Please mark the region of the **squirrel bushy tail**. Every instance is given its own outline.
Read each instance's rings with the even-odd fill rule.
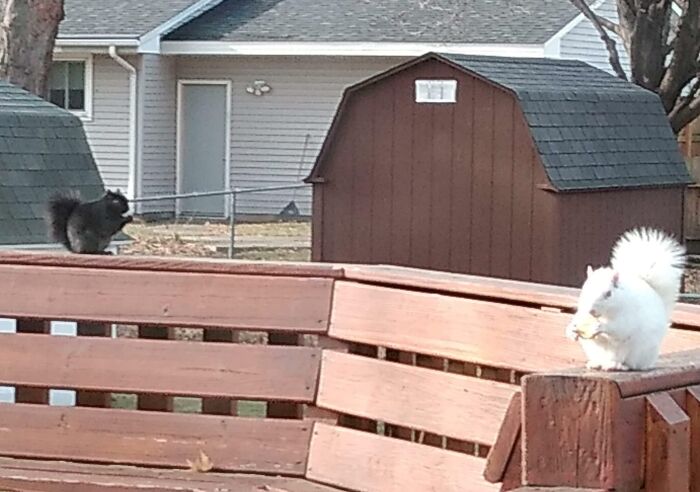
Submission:
[[[686,258],[686,250],[680,243],[671,236],[658,230],[647,228],[640,228],[629,231],[622,235],[613,248],[611,262],[612,268],[619,272],[635,275],[644,280],[656,291],[663,301],[669,314],[676,302],[680,291]]]
[[[70,194],[56,194],[50,198],[47,211],[48,215],[47,219],[50,233],[53,240],[62,244],[70,251],[72,250],[71,244],[67,234],[68,222],[71,215],[81,202],[78,197]]]

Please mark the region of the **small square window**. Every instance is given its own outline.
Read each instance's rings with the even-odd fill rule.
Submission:
[[[453,79],[444,79],[440,80],[436,79],[429,80],[415,80],[415,101],[418,103],[456,103],[457,81]]]
[[[81,61],[57,61],[53,63],[49,80],[49,100],[54,104],[65,109],[76,111],[86,111],[85,99],[86,89],[86,63]]]

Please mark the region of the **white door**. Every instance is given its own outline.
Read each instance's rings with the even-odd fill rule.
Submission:
[[[230,85],[226,82],[181,81],[179,88],[178,146],[179,193],[222,191],[228,188],[229,120]],[[181,214],[209,217],[220,217],[226,215],[226,195],[181,199],[178,208]]]

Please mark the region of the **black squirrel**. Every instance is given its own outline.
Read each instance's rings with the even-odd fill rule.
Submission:
[[[124,216],[129,210],[128,200],[118,191],[108,191],[101,198],[91,201],[83,201],[77,196],[73,194],[56,194],[50,198],[47,209],[47,219],[49,232],[53,240],[62,244],[68,251],[81,254],[112,254],[106,250],[114,236],[127,224],[133,221],[133,216]]]

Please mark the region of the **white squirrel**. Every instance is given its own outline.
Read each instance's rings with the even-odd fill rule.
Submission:
[[[587,368],[611,371],[644,370],[652,368],[656,363],[662,342],[667,332],[672,311],[679,294],[685,263],[685,248],[672,237],[658,230],[643,228],[628,231],[619,238],[613,248],[610,266],[594,269],[589,265],[587,269],[587,278],[582,287],[575,315],[566,329],[566,335],[575,341],[579,340],[588,360]]]

